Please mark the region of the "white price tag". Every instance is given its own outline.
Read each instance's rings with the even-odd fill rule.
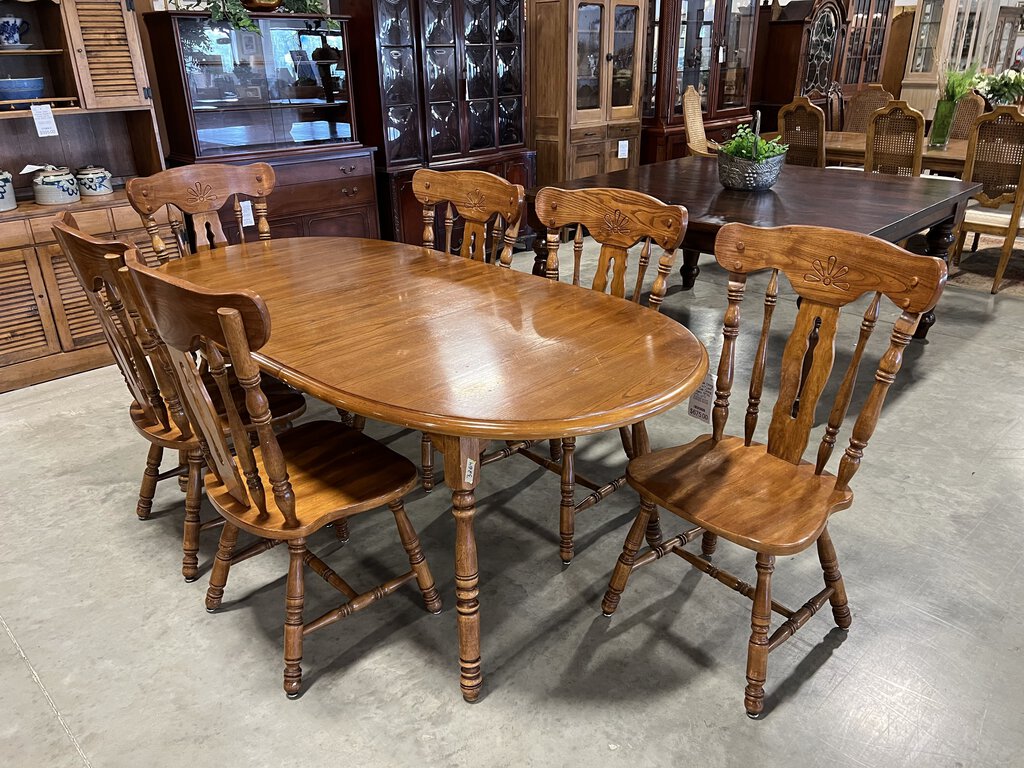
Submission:
[[[688,402],[687,414],[707,424],[711,424],[711,416],[715,393],[715,383],[713,374],[709,371],[705,378],[690,398]]]
[[[31,104],[31,110],[36,130],[38,137],[44,137],[59,136],[58,131],[50,104]]]
[[[240,201],[240,206],[242,218],[242,227],[255,226],[255,222],[253,210],[252,201],[248,200]]]
[[[619,140],[617,147],[617,159],[625,159],[629,157],[629,140],[628,139],[624,140]]]
[[[464,482],[468,484],[473,482],[475,477],[475,472],[477,461],[473,459],[467,459],[464,476]]]
[[[727,55],[726,48],[723,44],[722,46],[719,46],[718,53],[718,63],[725,63]]]

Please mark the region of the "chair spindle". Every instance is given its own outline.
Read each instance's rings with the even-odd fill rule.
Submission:
[[[773,269],[765,293],[763,322],[752,373],[744,425],[744,444],[750,446],[757,423],[765,373],[767,348],[772,318],[777,301],[778,289],[778,269]]]

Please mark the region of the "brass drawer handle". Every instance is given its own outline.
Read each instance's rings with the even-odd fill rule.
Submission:
[[[345,166],[340,166],[340,169],[343,174],[349,174],[355,171],[356,167],[355,165],[350,165],[346,168]]]
[[[347,188],[342,188],[342,192],[345,196],[350,197],[355,196],[358,192],[358,187],[352,187],[351,191]]]

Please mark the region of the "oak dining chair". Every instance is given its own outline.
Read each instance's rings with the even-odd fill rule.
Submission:
[[[753,601],[744,698],[747,715],[757,718],[763,711],[768,656],[829,602],[837,627],[848,630],[852,616],[828,527],[830,515],[853,505],[852,481],[880,416],[882,407],[922,313],[931,309],[940,297],[947,274],[943,260],[910,254],[897,246],[866,235],[810,226],[757,228],[731,222],[721,229],[715,244],[715,258],[728,273],[727,305],[712,413],[712,432],[683,445],[651,452],[641,445],[627,472],[627,482],[641,494],[641,504],[614,569],[601,609],[606,616],[613,615],[632,572],[671,553]],[[754,354],[741,436],[726,433],[736,361],[749,356],[739,352],[740,310],[750,274],[768,272],[762,325]],[[771,325],[782,275],[802,300],[781,356],[778,394],[764,444],[754,440],[774,330]],[[861,319],[859,336],[840,381],[816,455],[809,461],[804,458],[818,405],[836,363],[837,330],[842,309],[863,295],[872,297]],[[825,586],[795,611],[773,600],[771,583],[777,557],[790,557],[815,545]],[[882,296],[896,304],[899,314],[865,396],[855,398],[859,369],[878,319]],[[756,583],[754,587],[712,564],[719,537],[755,553]],[[853,400],[863,400],[835,476],[825,469]],[[664,540],[657,524],[660,506],[696,527]],[[658,534],[648,550],[638,552],[646,532],[649,538],[653,520]],[[683,547],[702,536],[700,555]],[[769,636],[772,612],[785,618]]]
[[[423,207],[423,243],[425,247],[508,268],[512,266],[512,256],[524,210],[525,191],[523,187],[488,172],[473,170],[443,172],[429,169],[418,169],[413,176],[413,194]],[[430,435],[424,434],[421,441],[422,487],[429,492],[434,488],[434,444]],[[442,223],[443,241],[437,237],[436,228],[439,218]]]
[[[949,139],[964,140],[969,140],[975,121],[985,112],[985,100],[978,92],[971,91],[957,102],[955,108],[949,135]]]
[[[869,84],[862,90],[858,91],[851,97],[844,110],[842,131],[847,132],[866,133],[872,113],[885,106],[894,97],[880,84]]]
[[[699,156],[714,157],[720,146],[715,142],[707,139],[703,121],[703,112],[700,95],[691,84],[686,89],[683,95],[683,109],[684,123],[687,140],[687,147],[690,153]]]
[[[824,111],[813,103],[804,95],[779,109],[778,124],[781,142],[789,147],[786,156],[786,164],[825,168],[825,150],[824,143],[826,119]]]
[[[139,326],[137,306],[130,291],[119,291],[117,271],[130,244],[115,240],[100,240],[80,230],[71,213],[62,210],[51,223],[54,235],[85,294],[103,330],[104,336],[132,396],[129,413],[134,427],[150,444],[136,511],[140,519],[149,519],[157,482],[174,476],[184,479],[185,503],[182,573],[186,581],[194,581],[198,575],[198,545],[201,531],[220,523],[220,519],[205,523],[200,520],[201,491],[204,462],[200,444],[184,413],[179,393],[167,363],[159,354],[151,337]],[[278,417],[272,422],[274,427],[289,423],[305,412],[305,400],[301,394],[273,380],[265,387]],[[160,472],[165,450],[178,451],[179,462],[176,468]],[[244,399],[244,391],[232,380],[232,397],[237,401]],[[224,404],[217,397],[215,404],[219,414],[224,414]]]
[[[276,180],[274,169],[269,164],[260,162],[242,166],[223,164],[195,164],[168,169],[149,176],[129,179],[125,187],[129,202],[141,218],[151,240],[153,250],[158,261],[189,255],[193,252],[192,241],[196,250],[206,250],[228,244],[219,212],[230,203],[233,222],[238,230],[238,237],[243,240],[251,206],[252,221],[260,241],[271,239],[266,197],[273,191]],[[174,242],[168,245],[160,234],[158,216],[164,208],[168,211]]]
[[[676,252],[685,234],[688,217],[686,209],[678,205],[668,205],[646,194],[629,190],[595,188],[569,191],[546,186],[537,193],[535,207],[537,218],[546,229],[547,277],[558,280],[557,256],[561,242],[561,233],[567,227],[576,231],[572,240],[573,266],[572,285],[581,286],[581,268],[584,252],[584,229],[600,246],[591,289],[647,306],[657,313],[663,301]],[[552,449],[550,458],[535,453],[529,443],[510,444],[522,455],[561,477],[561,495],[559,518],[560,554],[564,564],[570,564],[574,554],[575,517],[581,512],[593,506],[624,485],[625,479],[622,474],[608,481],[596,482],[577,473],[575,467],[576,438],[564,436]],[[632,457],[634,442],[647,439],[643,422],[618,430],[626,459]],[[631,290],[627,285],[627,269],[631,249],[639,245],[635,266],[636,273]],[[653,256],[656,270],[649,292],[645,292],[646,278]],[[580,500],[576,500],[576,485],[584,486],[590,493]]]
[[[220,292],[207,290],[144,266],[135,250],[126,253],[127,270],[140,298],[140,317],[170,360],[189,420],[204,439],[210,473],[204,482],[211,505],[225,521],[206,597],[206,608],[212,612],[220,607],[231,566],[285,542],[290,556],[285,589],[284,653],[284,690],[290,698],[300,694],[302,683],[301,663],[304,636],[363,609],[412,580],[416,580],[428,612],[439,613],[442,606],[433,578],[401,499],[417,484],[416,468],[411,462],[359,431],[338,422],[317,420],[275,433],[254,353],[268,342],[271,317],[262,298],[250,292]],[[307,548],[307,539],[324,526],[385,505],[392,513],[411,569],[360,593]],[[309,622],[304,617],[305,565],[348,599]],[[191,355],[201,350],[206,354],[215,389],[227,406],[227,419],[234,448],[233,456],[212,405],[211,384],[200,377]],[[228,353],[245,395],[245,409],[256,428],[257,444],[251,445],[238,406],[229,394],[223,349]],[[237,552],[239,530],[259,537],[256,543]]]
[[[889,102],[871,115],[867,130],[864,171],[868,172],[902,176],[921,176],[922,158],[924,144],[924,116],[904,101],[897,100]]]
[[[991,293],[997,293],[1014,247],[1014,242],[1024,223],[1024,115],[1015,105],[1004,105],[976,119],[968,145],[963,180],[982,183],[983,189],[968,204],[959,232],[952,259],[952,264],[959,264],[968,232],[995,235],[1003,238],[1001,254],[995,273]]]

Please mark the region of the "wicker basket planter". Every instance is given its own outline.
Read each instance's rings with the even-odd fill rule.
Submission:
[[[768,159],[760,163],[744,158],[737,157],[720,152],[717,154],[718,162],[719,179],[723,186],[729,189],[747,191],[761,191],[769,189],[778,179],[785,161],[785,153]]]

